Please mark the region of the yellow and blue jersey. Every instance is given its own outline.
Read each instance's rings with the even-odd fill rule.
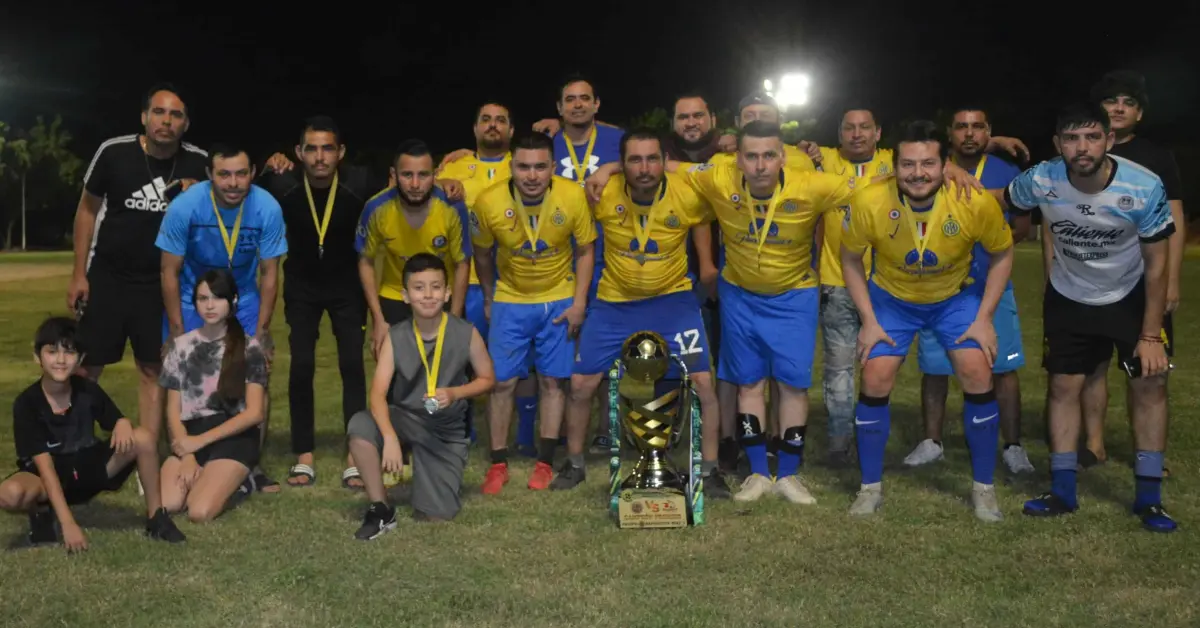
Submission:
[[[821,285],[844,286],[840,257],[840,250],[842,235],[842,223],[846,214],[850,209],[849,203],[838,207],[839,212],[826,215],[823,224],[823,237],[819,267]],[[858,162],[844,159],[837,148],[821,147],[822,160],[821,171],[846,178],[871,178],[891,172],[893,168],[893,151],[889,149],[878,149],[870,161]],[[867,272],[871,273],[871,260],[868,250],[864,255],[864,265]]]
[[[423,223],[415,229],[408,221],[400,204],[398,188],[391,187],[378,193],[367,202],[360,219],[355,245],[360,255],[369,259],[384,256],[383,274],[379,282],[379,296],[390,300],[402,300],[403,282],[402,273],[404,265],[410,257],[420,253],[430,253],[442,259],[447,265],[448,285],[453,285],[455,266],[471,256],[465,205],[449,202],[442,191],[436,188],[430,200],[428,213]]]

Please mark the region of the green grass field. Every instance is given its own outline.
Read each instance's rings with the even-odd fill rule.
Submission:
[[[806,479],[820,503],[798,508],[773,497],[748,506],[710,502],[707,526],[675,531],[619,531],[606,515],[606,462],[592,461],[588,483],[568,494],[532,493],[523,487],[533,462],[514,461],[512,482],[499,497],[484,499],[477,491],[488,462],[483,442],[474,448],[463,513],[452,525],[427,525],[402,518],[397,530],[369,544],[353,540],[365,499],[340,488],[343,443],[339,385],[331,332],[324,326],[319,348],[317,487],[259,496],[207,526],[177,520],[190,539],[180,547],[154,543],[141,537],[142,507],[133,484],[76,511],[93,549],[72,557],[59,548],[23,549],[26,518],[0,515],[0,578],[5,626],[589,626],[1200,626],[1199,481],[1200,428],[1191,422],[1200,392],[1200,372],[1190,360],[1200,325],[1189,313],[1200,279],[1184,278],[1184,316],[1175,323],[1182,348],[1172,380],[1175,422],[1168,459],[1172,474],[1165,486],[1167,505],[1182,527],[1174,536],[1151,535],[1127,511],[1132,495],[1130,432],[1124,414],[1123,376],[1114,370],[1107,435],[1110,463],[1080,476],[1081,511],[1056,521],[1032,520],[1019,514],[1022,501],[1047,487],[1047,452],[1042,440],[1045,379],[1040,367],[1040,267],[1036,245],[1020,247],[1015,275],[1029,365],[1022,373],[1026,444],[1040,473],[1027,479],[998,481],[1005,522],[987,527],[975,520],[969,507],[969,466],[960,423],[961,397],[951,394],[946,461],[927,469],[903,471],[899,461],[921,438],[915,360],[906,365],[895,393],[884,510],[874,520],[852,520],[846,513],[858,483],[857,471],[832,472],[822,467],[825,417],[819,394],[814,395]],[[64,312],[65,273],[0,282],[0,396],[5,404],[37,377],[29,341],[40,318]],[[281,481],[289,464],[286,327],[280,305],[273,325],[281,346],[274,372],[271,433],[265,458],[269,471]],[[136,410],[136,377],[127,351],[126,363],[109,368],[101,383],[127,413]],[[67,266],[69,257],[0,255],[0,276],[11,263]],[[11,421],[0,421],[0,466],[12,465]]]

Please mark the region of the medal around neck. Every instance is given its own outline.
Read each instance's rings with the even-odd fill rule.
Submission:
[[[610,484],[609,509],[621,528],[678,528],[704,524],[704,503],[700,467],[701,460],[699,403],[686,366],[679,356],[670,354],[667,342],[659,335],[650,331],[639,331],[625,341],[619,358],[610,371]],[[623,430],[626,441],[639,451],[639,459],[627,477],[621,481],[621,438]],[[677,450],[684,428],[689,433],[688,462],[689,473],[680,473],[670,459],[673,448]],[[679,387],[657,397],[656,384],[666,376],[672,363],[677,364],[682,382]]]

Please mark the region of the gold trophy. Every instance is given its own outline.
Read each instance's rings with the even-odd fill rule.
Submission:
[[[703,524],[703,498],[699,472],[700,450],[699,443],[700,431],[699,408],[686,367],[681,359],[669,353],[666,341],[654,332],[642,331],[634,334],[625,341],[619,358],[610,372],[610,509],[616,516],[621,528],[675,528]],[[691,433],[689,452],[691,473],[681,474],[670,459],[670,451],[679,443],[684,427]],[[630,474],[620,481],[620,438],[622,431],[628,443],[637,449],[640,455]],[[656,395],[656,385],[667,373],[672,362],[679,366],[681,385],[660,396]]]

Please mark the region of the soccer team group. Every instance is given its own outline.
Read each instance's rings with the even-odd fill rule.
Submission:
[[[816,503],[801,477],[818,330],[823,341],[829,465],[858,464],[863,478],[849,513],[867,517],[881,508],[884,452],[890,429],[889,394],[914,340],[918,342],[927,437],[904,461],[911,466],[939,461],[949,375],[960,381],[975,516],[989,523],[1003,518],[993,485],[998,454],[1014,474],[1034,471],[1021,442],[1018,370],[1025,362],[1012,284],[1013,247],[1039,219],[1045,235],[1044,367],[1047,371],[1051,489],[1022,506],[1028,516],[1058,516],[1077,510],[1076,472],[1104,459],[1103,422],[1112,349],[1127,373],[1136,452],[1134,511],[1148,530],[1170,532],[1177,526],[1162,506],[1169,356],[1185,234],[1174,157],[1134,132],[1148,102],[1140,76],[1116,71],[1100,80],[1085,103],[1063,108],[1052,133],[1060,156],[1022,171],[1001,155],[1025,156],[1020,140],[994,136],[985,109],[958,108],[946,128],[924,120],[905,126],[894,149],[879,148],[879,122],[866,106],[843,111],[838,148],[783,142],[779,109],[767,94],[750,94],[737,107],[737,134],[721,132],[705,98],[690,93],[675,100],[671,134],[619,129],[596,120],[600,102],[592,82],[576,76],[560,85],[557,117],[516,134],[510,110],[496,101],[480,105],[474,123],[476,149],[453,152],[438,165],[422,141],[402,143],[386,176],[344,162],[346,144],[332,119],[311,117],[300,130],[294,156],[272,155],[261,172],[236,143],[201,150],[181,140],[190,122],[184,97],[170,85],[155,86],[142,101],[143,132],[102,143],[88,169],[75,224],[75,265],[66,300],[76,317],[51,317],[34,334],[42,376],[14,401],[13,416],[18,470],[0,483],[0,509],[29,514],[31,541],[88,546],[69,507],[120,487],[136,469],[151,538],[183,541],[171,513],[208,521],[252,493],[280,490],[258,464],[269,412],[267,390],[275,348],[269,330],[281,285],[290,352],[288,394],[294,462],[285,483],[296,488],[315,485],[314,376],[319,324],[328,314],[336,341],[348,448],[342,486],[367,493],[369,505],[356,538],[371,540],[397,525],[387,486],[410,478],[414,518],[446,521],[456,516],[477,413],[486,413],[491,459],[481,493],[495,495],[509,483],[511,422],[517,412],[515,452],[536,459],[527,488],[570,491],[585,480],[585,459],[596,392],[631,333],[657,332],[688,368],[702,417],[702,480],[707,498],[752,501],[772,492],[795,504]],[[139,374],[137,428],[97,384],[104,367],[121,361],[128,340]],[[608,455],[607,421],[601,421],[589,447]],[[362,353],[368,342],[377,365],[369,385]],[[735,493],[725,478],[749,467]],[[171,455],[158,455],[164,430]]]

